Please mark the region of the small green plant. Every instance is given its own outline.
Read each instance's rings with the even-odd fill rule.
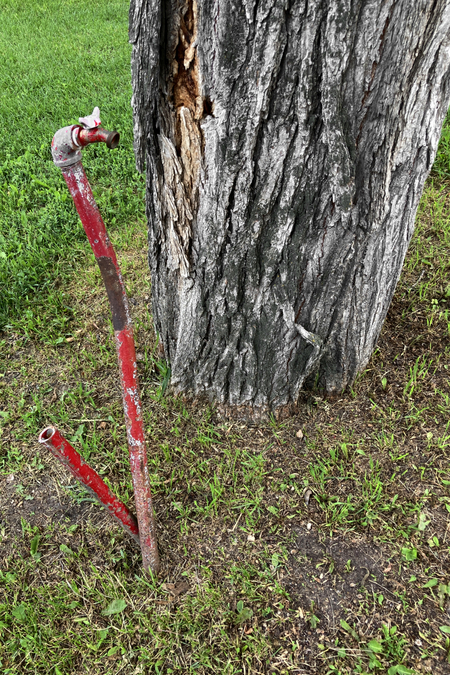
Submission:
[[[308,621],[312,629],[315,630],[320,622],[320,619],[316,616],[315,611],[315,605],[314,601],[311,601],[310,608],[310,610],[308,614]]]
[[[41,555],[38,551],[38,547],[40,539],[40,535],[35,535],[32,539],[30,543],[30,552],[33,558],[37,561],[40,559]]]
[[[413,561],[417,559],[417,549],[413,547],[409,548],[408,547],[404,547],[401,551],[402,555],[406,561]]]
[[[248,621],[252,618],[253,614],[253,610],[251,608],[245,607],[243,601],[241,600],[236,603],[236,613],[237,611],[236,621],[238,624],[242,624]]]

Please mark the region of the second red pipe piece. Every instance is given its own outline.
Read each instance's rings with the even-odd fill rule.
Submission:
[[[39,436],[39,443],[43,444],[61,463],[65,465],[75,478],[94,494],[132,538],[139,542],[139,533],[137,521],[124,504],[116,498],[101,478],[84,460],[81,456],[61,434],[55,427],[46,427]]]

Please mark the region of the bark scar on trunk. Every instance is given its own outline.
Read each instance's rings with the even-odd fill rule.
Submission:
[[[177,43],[171,62],[172,86],[169,88],[174,137],[172,141],[162,134],[160,138],[161,154],[164,173],[164,183],[162,187],[163,203],[163,212],[167,219],[170,256],[169,266],[172,270],[179,269],[182,276],[186,278],[189,274],[189,254],[192,235],[192,224],[198,209],[198,190],[204,145],[200,121],[204,116],[212,114],[212,103],[201,95],[200,73],[197,46],[197,0],[185,0],[180,9]]]

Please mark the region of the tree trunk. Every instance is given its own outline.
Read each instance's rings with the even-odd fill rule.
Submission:
[[[147,205],[154,320],[171,369],[175,390],[203,394],[221,403],[273,409],[296,402],[301,386],[315,384],[331,393],[344,389],[367,363],[377,340],[395,288],[413,230],[416,211],[425,180],[431,168],[450,95],[450,0],[132,0],[130,9],[135,147],[138,166],[147,170]]]

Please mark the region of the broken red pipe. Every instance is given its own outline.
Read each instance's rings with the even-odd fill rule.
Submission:
[[[137,375],[137,368],[132,327],[125,288],[115,254],[81,162],[81,147],[93,142],[106,142],[110,148],[117,147],[119,139],[117,132],[108,132],[100,127],[99,112],[96,108],[92,116],[80,120],[85,126],[75,125],[63,128],[56,132],[52,142],[52,151],[54,163],[61,169],[97,261],[106,289],[111,309],[121,380],[123,401],[133,486],[134,491],[141,549],[144,569],[157,573],[159,568],[159,560],[148,471],[146,450]]]
[[[81,483],[103,504],[129,535],[139,543],[139,533],[137,521],[124,504],[116,498],[98,474],[84,460],[81,456],[60,433],[55,427],[46,427],[39,436],[39,443],[43,444],[72,474]]]

